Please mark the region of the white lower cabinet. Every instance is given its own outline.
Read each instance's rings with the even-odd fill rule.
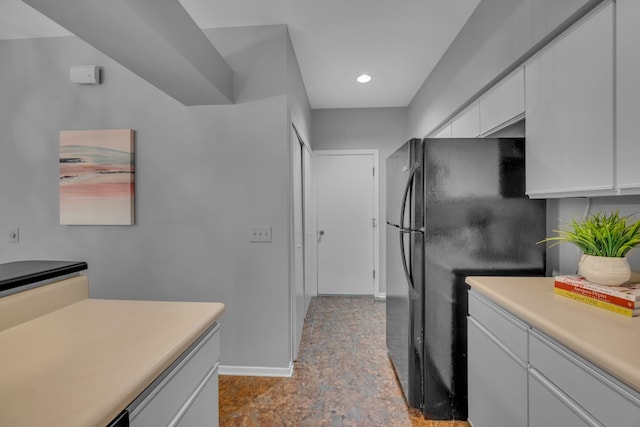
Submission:
[[[468,378],[469,422],[474,427],[549,427],[553,426],[572,427],[637,427],[640,423],[640,394],[545,334],[533,328],[475,291],[469,290],[468,343]]]
[[[475,427],[525,427],[527,423],[527,325],[478,294],[470,290],[468,305],[469,309],[468,330],[468,420]]]
[[[128,408],[131,427],[154,427],[163,426],[172,427],[176,426],[185,427],[218,427],[218,366],[220,354],[220,348],[219,325],[216,324],[198,340],[144,391]]]
[[[521,361],[490,333],[472,318],[468,319],[468,393],[469,399],[468,414],[469,422],[474,426],[514,427],[527,425],[527,368],[525,363]]]

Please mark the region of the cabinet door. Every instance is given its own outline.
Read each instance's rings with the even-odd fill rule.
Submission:
[[[448,123],[444,125],[440,128],[433,134],[428,137],[433,138],[451,138],[452,136],[451,131],[452,127],[451,126],[451,122],[448,122]]]
[[[640,154],[640,122],[638,114],[638,100],[640,100],[640,28],[638,24],[640,20],[640,2],[636,0],[618,0],[616,6],[616,24],[617,38],[616,43],[617,75],[617,186],[625,192],[630,192],[629,189],[635,189],[634,194],[640,193],[640,169],[637,165]]]
[[[535,57],[525,66],[526,104],[526,180],[527,194],[533,197],[554,197],[589,193],[593,195],[613,193],[613,136],[614,132],[613,123],[613,72],[614,68],[613,35],[614,5],[608,1],[605,6],[596,9],[584,19]]]
[[[470,316],[468,322],[468,420],[475,427],[522,427],[527,426],[527,370],[525,365],[510,353],[477,322]]]
[[[453,119],[451,123],[451,134],[453,138],[472,138],[476,137],[480,134],[479,125],[480,116],[479,113],[479,102],[474,102]]]
[[[218,389],[217,367],[220,354],[220,343],[219,324],[218,324],[194,344],[168,368],[128,407],[131,427],[145,427],[168,426],[174,427],[180,420],[185,419],[180,425],[189,426],[196,425],[217,426],[218,412]],[[199,425],[196,420],[202,421]]]
[[[525,111],[525,106],[524,73],[522,67],[520,69],[508,76],[487,92],[479,101],[480,123],[480,133],[483,134],[495,129],[499,129],[501,125],[508,124],[514,119],[522,116]]]
[[[216,367],[214,371],[210,372],[206,379],[202,382],[198,392],[195,396],[194,400],[176,425],[179,427],[218,427],[219,423],[218,408],[219,410],[218,385],[218,368]]]

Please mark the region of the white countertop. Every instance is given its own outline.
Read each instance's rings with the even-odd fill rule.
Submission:
[[[145,301],[84,299],[0,331],[0,425],[13,427],[56,426],[74,427],[105,426],[117,415],[204,332],[218,320],[224,311],[224,305],[220,303]]]
[[[640,393],[640,317],[628,317],[554,294],[554,279],[550,277],[478,277],[468,276],[466,281],[472,288],[523,320],[533,327],[548,335]]]

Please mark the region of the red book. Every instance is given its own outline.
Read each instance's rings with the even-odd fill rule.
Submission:
[[[609,295],[578,286],[562,282],[555,281],[554,288],[562,289],[570,292],[576,294],[582,295],[586,297],[603,301],[625,308],[634,309],[635,307],[634,303],[630,301],[620,298],[616,296]]]
[[[588,297],[604,301],[627,308],[640,308],[640,284],[636,283],[628,283],[618,286],[609,286],[596,284],[588,281],[582,276],[578,275],[564,275],[555,277],[554,286],[578,294]]]

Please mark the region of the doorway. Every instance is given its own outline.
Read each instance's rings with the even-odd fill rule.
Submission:
[[[317,240],[317,283],[319,295],[375,295],[379,287],[378,273],[379,268],[378,251],[379,234],[378,221],[378,150],[322,150],[314,151],[313,164],[314,176],[316,184]]]

